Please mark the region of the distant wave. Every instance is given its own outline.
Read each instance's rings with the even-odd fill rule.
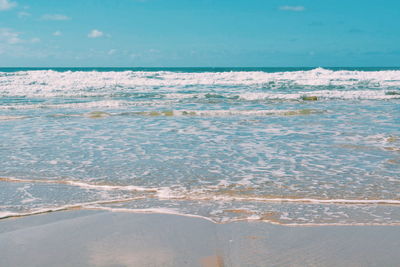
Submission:
[[[220,102],[231,101],[229,102],[250,101],[302,101],[347,100],[391,100],[400,99],[400,90],[349,90],[345,91],[335,90],[320,90],[316,91],[308,91],[293,93],[255,92],[237,93],[171,93],[159,94],[157,100],[151,97],[147,98],[142,97],[138,99],[123,100],[117,99],[99,100],[96,98],[91,101],[87,98],[85,102],[78,102],[67,103],[59,101],[56,103],[52,102],[34,103],[22,101],[18,102],[14,101],[7,103],[6,99],[0,106],[0,110],[10,110],[49,109],[97,109],[106,108],[117,109],[138,106],[151,106],[166,105],[176,103],[180,101],[202,102],[207,101]],[[0,117],[0,120],[7,120],[7,117]],[[11,117],[8,119],[17,119]]]
[[[153,92],[159,90],[171,93],[190,89],[191,86],[197,86],[196,90],[205,86],[206,92],[211,88],[216,88],[230,86],[249,86],[263,89],[302,88],[309,88],[316,89],[328,86],[330,90],[349,90],[354,89],[358,90],[375,89],[395,90],[400,87],[400,70],[368,71],[350,71],[346,70],[336,71],[319,68],[307,71],[297,71],[268,73],[259,71],[222,72],[208,72],[198,73],[162,71],[155,72],[143,71],[124,71],[120,72],[74,71],[60,72],[49,70],[8,72],[0,72],[0,96],[7,97],[55,97],[62,96],[79,97],[102,96],[112,96],[117,93],[144,92]]]
[[[176,93],[165,95],[166,98],[175,99],[201,98],[210,99],[221,99],[219,98],[234,100],[246,100],[250,101],[263,100],[301,100],[308,101],[330,99],[339,99],[348,100],[352,99],[375,100],[400,99],[400,90],[319,90],[315,91],[302,91],[294,93],[259,92],[237,93],[218,93],[186,94],[182,93],[180,94]]]
[[[185,117],[194,116],[213,117],[236,116],[296,116],[318,114],[324,113],[324,111],[315,109],[302,109],[280,110],[235,110],[230,109],[226,110],[157,110],[137,112],[133,112],[111,113],[103,111],[95,111],[84,113],[59,113],[48,115],[47,117],[58,118],[84,117],[93,119],[106,118],[112,116],[135,116],[156,117],[161,116],[165,117],[178,116],[187,116]],[[0,121],[25,119],[26,118],[30,118],[33,116],[0,116]]]

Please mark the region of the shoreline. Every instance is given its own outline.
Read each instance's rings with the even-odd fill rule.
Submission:
[[[208,266],[383,266],[396,266],[400,260],[398,249],[400,245],[400,226],[302,226],[290,227],[258,221],[245,221],[217,224],[202,218],[169,214],[116,212],[93,210],[69,210],[62,212],[53,212],[30,216],[0,220],[0,266]]]
[[[213,223],[219,225],[242,222],[247,223],[264,223],[273,225],[277,225],[285,227],[335,227],[333,226],[342,227],[360,227],[365,226],[376,227],[380,226],[384,227],[389,226],[400,227],[400,223],[394,222],[396,223],[284,223],[277,220],[261,218],[238,218],[220,222],[208,217],[194,214],[181,213],[173,210],[160,208],[135,209],[123,208],[118,208],[86,207],[81,204],[76,204],[78,205],[64,206],[57,208],[40,210],[28,213],[8,213],[0,214],[0,222],[7,220],[27,218],[34,216],[64,212],[71,212],[75,211],[88,212],[95,212],[93,211],[102,212],[118,213],[135,214],[144,214],[167,215],[191,218],[195,218]]]

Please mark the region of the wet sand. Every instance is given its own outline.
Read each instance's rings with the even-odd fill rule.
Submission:
[[[215,224],[205,219],[161,214],[144,214],[76,210],[0,220],[0,266],[205,266],[209,267],[214,266],[400,266],[400,226],[301,226],[291,227],[271,224],[263,222],[239,222],[224,224]]]

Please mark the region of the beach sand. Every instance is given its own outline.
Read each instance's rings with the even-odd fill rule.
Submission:
[[[237,222],[225,224],[216,224],[204,219],[174,215],[125,213],[102,211],[76,210],[50,213],[20,218],[9,218],[0,221],[0,266],[160,266],[333,266],[400,266],[400,226],[302,226],[290,227],[261,222]]]

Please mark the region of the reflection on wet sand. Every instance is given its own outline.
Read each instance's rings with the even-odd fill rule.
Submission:
[[[399,226],[373,227],[361,226],[323,227],[289,227],[253,222],[241,222],[218,225],[199,218],[191,218],[172,215],[115,213],[94,211],[70,211],[0,221],[0,249],[2,253],[0,260],[0,266],[186,266],[218,267],[227,266],[396,266],[400,259],[398,251],[398,241],[400,237]]]

